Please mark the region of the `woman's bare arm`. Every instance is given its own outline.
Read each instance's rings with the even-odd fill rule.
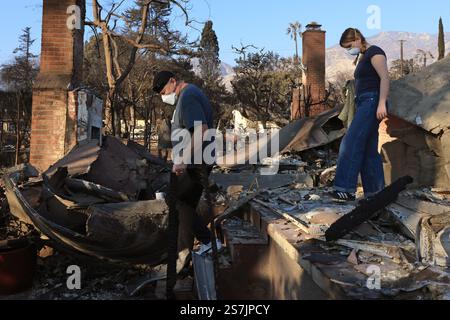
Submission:
[[[387,110],[387,106],[386,106],[389,94],[390,89],[390,85],[389,74],[386,57],[383,55],[375,55],[371,60],[373,66],[377,72],[380,77],[381,81],[380,88],[380,97],[379,104],[377,112],[377,117],[380,121],[386,118],[388,114]]]

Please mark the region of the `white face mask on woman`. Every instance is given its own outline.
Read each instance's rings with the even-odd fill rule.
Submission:
[[[178,98],[176,93],[174,91],[173,93],[166,95],[162,95],[162,101],[167,104],[172,106],[176,104]]]
[[[357,48],[351,48],[347,49],[347,51],[350,55],[355,56],[359,55],[361,53],[361,49],[356,47]]]

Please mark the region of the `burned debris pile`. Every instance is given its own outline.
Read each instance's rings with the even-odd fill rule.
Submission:
[[[106,137],[101,148],[96,142],[78,145],[65,157],[56,163],[40,176],[28,166],[5,175],[5,187],[11,213],[22,221],[34,226],[44,235],[50,239],[55,247],[64,251],[72,251],[101,259],[134,263],[144,263],[156,265],[165,259],[166,248],[160,244],[165,242],[166,236],[168,208],[165,201],[155,200],[155,192],[166,190],[169,175],[160,161],[149,154],[145,158],[139,155],[135,147],[127,147],[115,138]]]
[[[271,149],[271,141],[257,148],[249,148],[237,155],[239,165],[221,165],[213,170],[210,183],[215,206],[210,209],[204,194],[197,210],[205,220],[211,221],[213,212],[219,237],[223,237],[226,249],[218,258],[222,269],[232,269],[239,252],[235,247],[248,246],[247,252],[264,252],[264,247],[272,245],[268,237],[283,244],[283,254],[290,255],[313,278],[315,282],[328,285],[323,290],[331,296],[361,299],[450,299],[450,289],[450,202],[448,186],[448,112],[443,109],[442,103],[448,103],[445,78],[435,83],[439,87],[427,96],[419,86],[407,98],[420,104],[436,100],[435,108],[422,112],[426,107],[405,114],[395,92],[388,141],[380,141],[388,188],[368,199],[364,199],[360,184],[357,195],[358,201],[342,204],[334,202],[329,194],[334,183],[340,140],[345,135],[345,128],[339,118],[340,108],[330,110],[320,115],[295,121],[279,131],[280,155],[259,160],[256,166],[247,161],[253,157],[249,150]],[[59,252],[50,258],[56,265],[79,255],[91,258],[99,264],[109,262],[133,264],[129,272],[116,269],[112,272],[119,283],[119,287],[106,275],[93,273],[98,281],[108,284],[109,293],[92,287],[80,296],[64,296],[56,280],[35,294],[66,299],[87,297],[113,299],[127,293],[130,297],[150,283],[159,286],[159,297],[165,297],[159,279],[164,279],[166,273],[135,269],[138,264],[154,266],[164,263],[167,257],[168,229],[168,206],[164,200],[156,200],[156,193],[167,192],[170,174],[167,164],[144,150],[140,145],[131,142],[126,146],[115,138],[106,137],[100,145],[96,142],[80,144],[41,175],[29,165],[10,170],[3,175],[4,191],[0,216],[0,240],[28,238],[34,227],[40,234],[36,237]],[[180,250],[186,260],[192,245],[192,233],[180,229]],[[401,92],[423,82],[408,78],[393,87]],[[383,287],[375,290],[368,288],[367,282],[376,270]],[[180,225],[189,225],[190,213],[179,207]],[[278,174],[265,176],[262,170],[277,166]],[[194,281],[210,281],[205,273]],[[260,289],[258,298],[274,297],[262,294]],[[239,269],[235,273],[241,275],[248,271]]]
[[[390,183],[403,176],[408,175],[414,178],[416,187],[425,186],[431,186],[446,189],[450,184],[450,57],[446,57],[417,73],[412,74],[393,82],[390,97],[389,117],[386,130],[389,135],[389,141],[383,142],[382,151],[386,180]]]
[[[317,283],[334,285],[339,289],[328,294],[337,298],[372,299],[450,299],[450,275],[447,271],[450,266],[450,246],[449,241],[450,219],[450,202],[446,166],[448,156],[445,138],[449,131],[448,110],[438,120],[442,107],[412,119],[406,114],[399,113],[390,119],[391,123],[407,123],[407,128],[390,128],[390,141],[381,141],[382,153],[386,171],[386,182],[390,186],[374,197],[364,199],[361,184],[357,193],[358,201],[342,204],[335,203],[329,194],[334,181],[340,139],[345,131],[335,120],[336,110],[292,124],[280,131],[280,146],[283,151],[276,161],[279,165],[279,173],[273,176],[261,175],[261,167],[273,165],[275,159],[264,159],[261,166],[224,167],[213,174],[213,179],[221,189],[221,198],[226,198],[226,203],[239,203],[233,214],[227,209],[221,224],[223,230],[235,230],[229,226],[249,223],[275,239],[283,239],[290,244],[285,252],[296,252],[294,256],[299,257],[301,267],[313,277],[320,273],[322,277]],[[391,150],[392,143],[406,143],[412,147],[411,156]],[[241,243],[253,243],[254,233],[246,235],[236,232]],[[380,275],[381,288],[368,286],[368,281],[373,278],[375,272]],[[417,160],[424,152],[433,156],[433,161]],[[431,92],[428,98],[423,94],[424,99],[432,99],[436,92]],[[224,261],[224,269],[234,261]],[[260,215],[261,223],[254,215],[254,211]],[[410,161],[416,161],[416,165],[412,166]],[[399,85],[396,90],[404,90]]]
[[[329,282],[337,287],[335,298],[370,299],[448,299],[450,295],[450,275],[447,271],[450,266],[450,253],[449,236],[450,198],[447,193],[432,188],[403,190],[411,181],[409,177],[404,179],[372,199],[343,204],[333,202],[326,186],[303,185],[297,181],[283,186],[267,189],[262,184],[260,189],[250,192],[244,188],[238,201],[246,201],[250,209],[242,209],[242,203],[221,222],[223,230],[230,230],[230,226],[238,223],[255,225],[255,218],[251,212],[258,212],[263,222],[256,224],[258,230],[265,224],[264,231],[277,242],[282,239],[290,244],[282,249],[288,252],[297,252],[301,267],[307,270],[313,269],[320,273],[320,281]],[[255,233],[245,233],[241,230],[227,237],[239,236],[240,244],[250,243],[254,245]],[[380,275],[381,288],[367,286],[375,273]],[[223,262],[225,268],[234,262],[231,260]],[[395,193],[388,194],[394,187]]]

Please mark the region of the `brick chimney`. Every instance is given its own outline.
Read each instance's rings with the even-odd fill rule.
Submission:
[[[325,87],[325,67],[326,51],[325,40],[326,32],[321,29],[321,25],[312,21],[311,23],[307,25],[302,37],[303,49],[303,54],[302,61],[306,71],[303,72],[303,76],[301,94],[300,112],[301,116],[312,116],[317,115],[327,110],[327,108],[324,104],[314,105],[324,100],[326,94]],[[304,99],[306,97],[311,96],[313,106],[311,106],[308,115],[308,110],[305,110],[305,106]]]
[[[46,170],[49,166],[64,156],[76,144],[77,96],[75,89],[79,87],[82,79],[83,59],[83,48],[85,5],[85,0],[43,0],[42,38],[40,72],[34,85],[33,96],[31,139],[30,162],[37,168],[42,171]],[[70,9],[77,8],[81,9],[76,13],[80,13],[81,28],[69,29],[68,22],[73,13]]]

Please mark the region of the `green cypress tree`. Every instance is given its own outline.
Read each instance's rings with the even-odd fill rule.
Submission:
[[[213,21],[208,21],[205,25],[202,34],[200,45],[200,73],[201,77],[204,81],[207,87],[212,87],[216,85],[220,82],[221,74],[221,62],[219,56],[219,45],[217,36],[213,28]]]
[[[438,59],[439,60],[443,59],[445,56],[445,43],[444,32],[444,28],[442,18],[440,18],[439,23],[439,31],[438,48],[439,52]]]

